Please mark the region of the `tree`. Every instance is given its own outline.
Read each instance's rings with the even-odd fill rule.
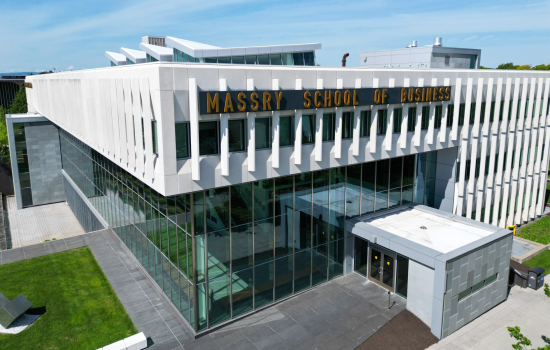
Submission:
[[[10,107],[7,111],[8,114],[10,114],[27,113],[28,109],[27,107],[27,103],[25,87],[21,87],[19,91],[17,93]]]
[[[509,63],[501,64],[495,69],[505,69],[509,70],[513,69],[517,69],[518,66],[516,66],[511,62]]]
[[[8,138],[6,121],[5,114],[4,110],[2,106],[0,106],[0,163],[9,163],[9,145]],[[6,162],[4,158],[5,158],[8,157]]]
[[[515,344],[512,344],[513,349],[518,350],[527,350],[527,346],[532,345],[531,341],[521,333],[520,328],[516,326],[517,327],[507,327],[508,331],[509,331],[510,337],[512,337],[519,341]],[[550,345],[548,345],[544,347],[537,347],[537,349],[535,350],[548,350],[550,349]]]

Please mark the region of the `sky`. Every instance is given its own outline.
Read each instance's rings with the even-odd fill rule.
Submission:
[[[403,48],[416,39],[419,46],[432,44],[435,37],[442,37],[444,46],[482,49],[481,65],[494,68],[501,63],[528,64],[550,64],[550,1],[424,1],[360,0],[332,1],[274,0],[270,1],[228,0],[177,1],[109,0],[85,1],[63,0],[0,0],[0,72],[56,70],[75,70],[104,67],[110,65],[104,51],[119,52],[120,47],[138,49],[142,37],[148,35],[176,37],[221,47],[233,47],[311,43],[321,42],[323,48],[317,52],[317,63],[323,66],[340,66],[343,54],[349,53],[348,66],[359,66],[359,53],[363,51]]]

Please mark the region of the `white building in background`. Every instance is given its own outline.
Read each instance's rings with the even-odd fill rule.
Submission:
[[[121,48],[120,54],[107,51],[105,54],[113,66],[149,62],[183,62],[264,65],[280,65],[315,66],[315,52],[321,49],[321,43],[262,46],[223,48],[172,37],[144,36],[139,46],[142,51]],[[126,60],[121,60],[121,55],[125,56]]]
[[[446,47],[442,45],[442,38],[435,38],[433,45],[418,46],[415,40],[405,48],[388,50],[369,51],[360,53],[360,66],[366,68],[387,68],[410,69],[428,69],[432,68],[451,69],[479,69],[480,64],[481,50],[477,49],[458,48]]]
[[[162,61],[163,50],[143,43],[144,53],[162,62],[27,77],[27,96],[32,118],[9,116],[10,142],[19,137],[10,149],[25,146],[34,160],[43,149],[32,147],[46,137],[36,129],[46,123],[52,144],[61,149],[62,168],[54,174],[49,166],[40,171],[35,162],[25,165],[26,203],[43,203],[47,194],[40,187],[53,175],[63,180],[66,199],[84,227],[110,226],[124,241],[198,334],[343,274],[357,273],[408,300],[407,307],[429,326],[436,337],[443,338],[506,299],[512,236],[506,225],[526,223],[542,215],[544,209],[550,138],[549,98],[550,73],[529,71],[495,71],[461,69],[335,68],[273,65],[273,60],[282,59],[285,48],[219,49],[166,37],[166,45],[173,45],[173,55],[194,63]],[[293,52],[313,52],[318,46],[296,45]],[[247,61],[250,55],[255,65],[235,66],[235,57]],[[12,154],[14,177],[19,176],[17,154]],[[261,55],[267,56],[271,65],[261,65]]]

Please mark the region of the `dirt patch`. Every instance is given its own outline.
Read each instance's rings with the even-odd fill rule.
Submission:
[[[404,310],[391,320],[378,331],[358,347],[355,350],[423,350],[438,342],[438,339],[431,333],[430,328],[408,310]]]
[[[510,260],[510,266],[516,270],[528,274],[528,272],[530,268],[529,266],[522,264],[519,263],[513,260]]]

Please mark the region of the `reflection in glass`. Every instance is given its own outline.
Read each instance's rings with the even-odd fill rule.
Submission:
[[[291,212],[293,208],[293,175],[275,179],[275,215],[277,216]]]
[[[313,206],[318,206],[328,204],[329,196],[328,188],[329,186],[329,172],[330,171],[326,170],[319,171],[313,172]]]
[[[292,294],[293,286],[293,256],[287,256],[282,258],[275,260],[275,299],[277,300]]]
[[[281,116],[279,120],[279,129],[280,127],[279,138],[280,146],[289,146],[293,144],[293,129],[294,131],[293,124],[293,117],[291,116],[284,116],[286,117]]]
[[[383,210],[388,208],[388,191],[384,191],[382,192],[377,192],[376,195],[376,211]]]
[[[393,158],[391,159],[390,168],[390,189],[396,188],[401,186],[402,172],[402,164],[403,160],[402,156],[397,158]]]
[[[415,171],[415,164],[416,156],[414,155],[410,155],[408,156],[404,156],[403,159],[403,186],[413,185],[414,183]]]
[[[298,210],[311,208],[312,203],[312,173],[302,173],[294,176],[295,182],[295,210]]]
[[[328,265],[327,256],[327,244],[313,248],[312,267],[312,285],[316,285],[327,280],[327,269]]]
[[[304,289],[309,288],[311,283],[310,279],[311,269],[311,249],[308,249],[301,252],[295,252],[295,263],[296,265],[294,275],[294,288],[295,292],[297,292]]]
[[[230,300],[230,276],[226,275],[217,279],[209,281],[208,285],[209,311],[209,326],[225,321],[231,317]]]
[[[392,256],[384,254],[384,264],[382,280],[383,283],[390,287],[393,287],[394,267],[394,259]]]
[[[292,213],[276,217],[275,218],[275,258],[292,254],[293,250],[293,214]]]
[[[271,118],[255,118],[255,145],[256,149],[270,148],[271,144],[270,132],[271,128]]]
[[[397,272],[396,293],[405,298],[407,298],[408,281],[408,277],[409,259],[406,258],[398,254],[397,259]]]
[[[199,330],[204,329],[207,327],[206,309],[206,284],[205,283],[197,285],[197,299],[196,297],[197,304],[197,308],[198,328]]]
[[[263,65],[268,65],[270,64],[269,55],[259,55],[257,56],[258,64]]]
[[[398,206],[401,204],[401,188],[394,188],[396,189],[389,190],[389,199],[388,207],[390,208]]]
[[[329,212],[327,207],[314,207],[313,210],[313,246],[321,245],[327,243],[328,239],[327,240],[328,232],[328,216]]]
[[[368,253],[368,241],[362,239],[356,236],[355,237],[355,242],[354,270],[358,273],[366,277],[367,277]]]
[[[390,160],[388,159],[384,159],[386,160],[377,161],[376,164],[376,191],[383,191],[388,189],[389,181],[389,166]]]
[[[333,278],[343,274],[344,252],[344,239],[340,239],[335,241],[331,241],[329,244],[329,278]]]
[[[232,265],[233,272],[251,268],[253,259],[253,223],[243,225],[231,228]]]
[[[271,261],[266,263],[259,265],[254,268],[254,279],[255,301],[255,308],[258,308],[269,303],[273,302],[273,276],[274,278],[273,269],[273,261]]]
[[[257,59],[256,55],[248,55],[250,56],[245,56],[245,63],[248,64],[256,64],[257,60]]]
[[[302,118],[302,144],[307,144],[316,142],[315,141],[315,115],[303,115]]]
[[[271,179],[254,182],[254,221],[265,219],[274,215],[273,207],[274,199],[274,195],[273,186],[275,180]]]
[[[329,113],[327,114],[323,114],[323,134],[322,132],[323,137],[322,141],[331,141],[335,139],[335,126],[334,128],[335,113]]]
[[[205,275],[205,235],[199,235],[195,237],[195,242],[196,248],[195,246],[196,261],[195,259],[196,264],[195,269],[196,273],[197,283],[203,282],[206,276]]]
[[[347,167],[346,209],[346,215],[347,219],[359,216],[360,205],[361,185],[361,164],[355,164]]]
[[[231,186],[231,226],[238,226],[252,221],[252,184],[250,183],[243,184]]]
[[[230,239],[229,230],[220,230],[222,231],[213,232],[207,234],[207,246],[208,252],[207,256],[208,272],[208,279],[210,280],[229,273],[230,265]]]
[[[273,232],[273,218],[271,218],[266,220],[260,221],[254,223],[254,253],[255,265],[258,265],[268,261],[272,261],[273,259],[274,237]]]
[[[253,310],[253,269],[248,269],[237,272],[233,273],[232,283],[232,287],[233,317],[237,316],[241,314]]]
[[[220,188],[210,189],[205,191],[206,215],[206,228],[207,232],[217,231],[223,229],[229,228],[229,186],[224,188]]]
[[[311,232],[312,224],[311,209],[303,209],[303,210],[295,212],[294,217],[295,241],[295,247],[296,251],[304,250],[311,247]]]
[[[228,120],[228,137],[229,151],[232,152],[244,151],[246,146],[245,145],[246,133],[245,120]]]
[[[202,155],[218,154],[218,121],[213,121],[209,122],[199,122],[199,154]]]

